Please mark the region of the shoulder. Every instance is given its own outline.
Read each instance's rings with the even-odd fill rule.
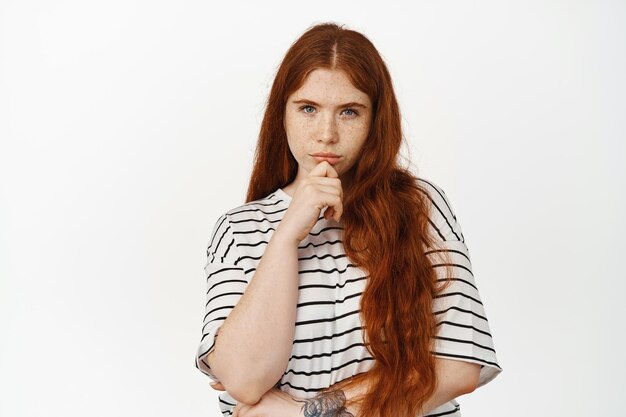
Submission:
[[[287,207],[285,203],[275,191],[265,197],[236,206],[224,212],[220,217],[231,223],[235,223],[248,220],[247,219],[263,218],[283,211]]]
[[[213,226],[208,246],[207,253],[210,257],[210,262],[214,262],[219,258],[219,263],[229,263],[236,266],[239,262],[238,247],[240,243],[244,243],[251,239],[255,239],[253,235],[268,228],[268,216],[281,211],[283,202],[278,198],[274,192],[265,197],[254,201],[241,204],[223,212],[216,220]]]
[[[259,199],[235,206],[221,213],[214,224],[214,234],[217,230],[228,229],[228,233],[232,235],[243,234],[266,229],[270,225],[277,222],[281,219],[288,207],[288,202],[281,197],[280,193],[273,192],[268,195]]]
[[[429,208],[429,221],[435,233],[443,241],[452,240],[465,241],[456,215],[451,203],[442,186],[430,179],[422,177],[417,177],[417,183],[426,195],[430,203]]]

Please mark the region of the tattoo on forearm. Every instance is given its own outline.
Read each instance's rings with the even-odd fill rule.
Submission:
[[[300,401],[305,403],[302,408],[305,417],[354,417],[354,415],[346,410],[345,406],[346,398],[343,391],[339,391],[337,392],[320,394],[313,398]]]

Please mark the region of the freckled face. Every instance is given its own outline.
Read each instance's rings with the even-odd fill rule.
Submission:
[[[290,150],[298,164],[298,173],[294,183],[296,183],[325,158],[312,156],[317,153],[331,153],[337,155],[337,158],[331,157],[326,158],[342,179],[358,159],[364,143],[369,133],[371,118],[371,101],[368,95],[354,87],[344,70],[315,69],[307,77],[301,87],[289,96],[286,104],[284,124]]]

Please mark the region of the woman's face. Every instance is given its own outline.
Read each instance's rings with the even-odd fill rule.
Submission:
[[[327,160],[337,172],[342,180],[347,179],[345,175],[356,162],[370,129],[372,106],[368,95],[354,87],[344,70],[315,69],[307,77],[301,87],[288,97],[285,110],[284,125],[290,150],[298,164],[298,171],[295,183],[305,176],[321,161]],[[337,157],[315,157],[316,153],[329,153]]]

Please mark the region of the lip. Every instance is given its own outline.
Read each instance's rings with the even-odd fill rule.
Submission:
[[[322,161],[326,161],[332,165],[336,164],[340,161],[342,157],[339,155],[329,152],[316,152],[318,153],[314,153],[310,154],[311,158],[312,156],[318,164],[322,162]]]
[[[312,154],[310,155],[312,156],[326,157],[339,158],[339,155],[327,152],[321,152]]]

